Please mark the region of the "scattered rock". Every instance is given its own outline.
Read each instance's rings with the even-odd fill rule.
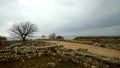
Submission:
[[[0,61],[8,61],[8,59],[13,59],[22,60],[23,62],[25,61],[21,58],[26,58],[31,59],[33,57],[39,56],[39,57],[44,55],[47,56],[47,55],[58,56],[62,57],[62,59],[58,59],[60,62],[64,60],[65,61],[71,61],[78,64],[79,63],[84,62],[85,64],[83,65],[87,66],[90,65],[88,64],[92,62],[90,61],[93,61],[92,63],[94,63],[94,61],[110,64],[109,65],[114,63],[115,65],[116,63],[107,58],[99,56],[95,54],[88,52],[88,50],[86,49],[80,49],[80,48],[75,50],[64,48],[61,44],[60,46],[58,45],[52,45],[46,46],[48,45],[40,47],[38,46],[18,46],[17,44],[13,44],[15,45],[11,45],[9,48],[9,46],[5,48],[7,49],[4,50],[0,50]],[[55,68],[56,66],[57,65],[53,62],[49,63],[47,63],[47,66],[51,68]],[[98,68],[96,67],[91,67],[94,68]],[[117,63],[118,65],[118,62]]]
[[[56,66],[57,65],[53,62],[49,63],[47,63],[47,66],[50,68],[55,68]]]

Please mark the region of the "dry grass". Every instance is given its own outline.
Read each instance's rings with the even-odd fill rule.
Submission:
[[[62,62],[58,60],[61,59],[62,59],[62,57],[56,56],[51,56],[47,55],[49,56],[44,55],[46,56],[36,57],[29,59],[23,58],[23,60],[16,60],[10,59],[10,60],[5,62],[4,60],[4,62],[0,62],[0,68],[48,68],[47,63],[52,62],[53,62],[57,65],[56,66],[55,68],[80,68],[80,65],[78,64],[76,64],[70,61],[65,61],[63,60]],[[51,43],[46,44],[43,42],[39,40],[34,40],[32,41],[27,41],[26,44],[35,45],[39,46],[40,45],[47,45]],[[18,42],[14,41],[7,41],[7,43],[8,44],[2,43],[6,45],[2,46],[0,46],[2,50],[3,49],[7,46],[11,44],[13,44],[21,41],[16,41]]]
[[[55,68],[78,68],[82,67],[78,64],[76,64],[74,63],[69,61],[65,62],[63,62],[65,61],[61,62],[57,60],[61,57],[46,56],[41,56],[43,57],[35,57],[31,59],[24,59],[24,61],[20,60],[12,60],[8,62],[0,62],[0,68],[49,68],[47,65],[47,63],[53,62],[57,65],[56,66]],[[82,68],[84,68],[83,66]]]
[[[67,42],[59,41],[48,41],[46,42],[56,43],[62,45],[66,48],[75,49],[73,50],[80,48],[84,49],[88,49],[89,53],[90,52],[104,56],[112,58],[113,57],[120,58],[120,53],[119,55],[120,51],[118,50],[110,49],[96,46],[84,44],[76,43]]]

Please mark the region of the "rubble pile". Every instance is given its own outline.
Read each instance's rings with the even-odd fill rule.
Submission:
[[[66,61],[70,61],[74,63],[80,64],[81,66],[85,66],[87,68],[103,68],[116,67],[120,66],[120,60],[118,59],[114,61],[106,57],[101,56],[88,52],[88,50],[86,49],[79,49],[81,48],[74,50],[65,48],[61,45],[55,45],[55,44],[43,46],[22,46],[22,44],[20,43],[16,43],[18,44],[14,44],[6,47],[6,49],[0,51],[0,62],[6,62],[12,59],[13,61],[13,59],[16,60],[21,60],[26,59],[24,58],[31,59],[33,57],[39,56],[38,57],[50,55],[55,57],[58,56],[62,58],[58,59],[60,62],[64,61],[68,62]],[[49,63],[48,66],[50,65]]]

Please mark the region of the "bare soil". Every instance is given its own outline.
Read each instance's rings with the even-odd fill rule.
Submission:
[[[118,50],[105,48],[91,45],[78,43],[67,42],[59,41],[48,41],[46,42],[55,43],[61,45],[63,45],[65,48],[74,49],[74,50],[79,48],[84,49],[88,49],[89,52],[93,53],[104,56],[112,58],[115,57],[116,58],[120,58],[120,51]]]

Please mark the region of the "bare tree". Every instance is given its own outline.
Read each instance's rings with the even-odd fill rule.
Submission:
[[[17,23],[13,24],[11,28],[9,29],[12,34],[13,35],[21,38],[23,41],[24,43],[26,41],[26,37],[34,36],[33,35],[36,31],[37,33],[37,29],[38,29],[36,25],[29,22],[19,22],[21,23]]]
[[[56,39],[56,35],[57,34],[53,33],[49,35],[49,39],[53,40]]]

